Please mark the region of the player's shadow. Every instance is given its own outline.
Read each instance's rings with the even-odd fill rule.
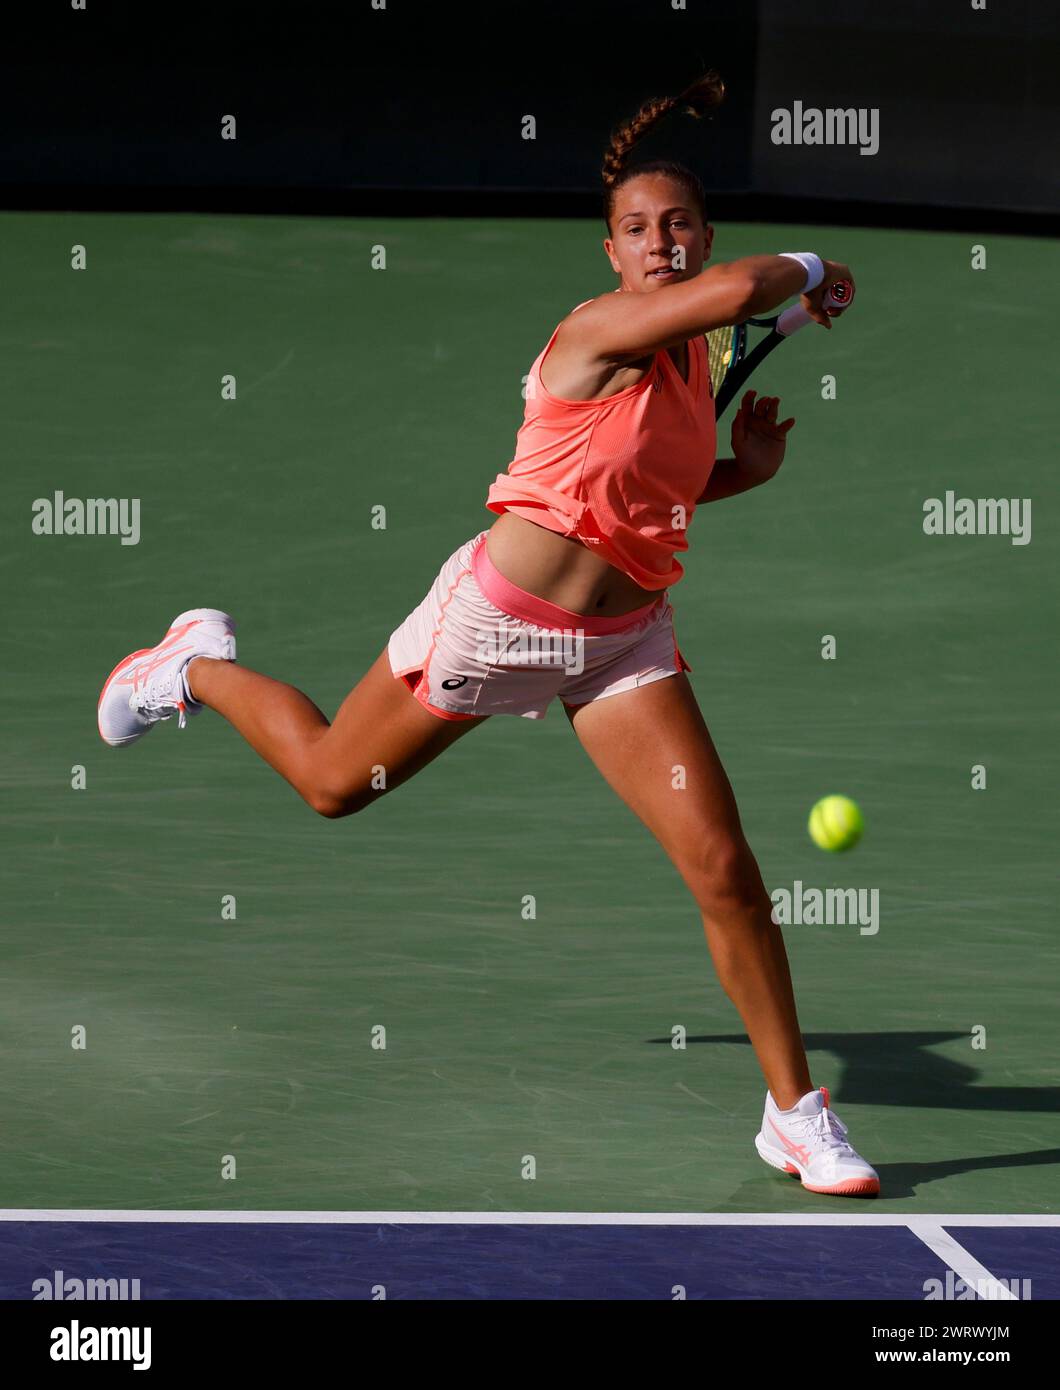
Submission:
[[[1060,1163],[1060,1148],[1040,1150],[986,1154],[945,1161],[910,1163],[873,1163],[881,1181],[881,1197],[886,1200],[924,1195],[925,1188],[932,1183],[950,1177],[971,1172],[992,1172],[1003,1168],[1053,1167]]]
[[[946,1109],[1004,1111],[1017,1113],[1056,1112],[1060,1109],[1060,1086],[981,1086],[974,1084],[981,1071],[974,1065],[939,1055],[929,1049],[954,1040],[969,1040],[967,1031],[948,1031],[852,1033],[803,1033],[806,1052],[827,1052],[839,1059],[838,1077],[826,1083],[837,1106],[841,1103]],[[689,1035],[686,1042],[691,1046],[722,1044],[750,1045],[746,1034]],[[673,1045],[670,1037],[651,1039],[653,1043]]]

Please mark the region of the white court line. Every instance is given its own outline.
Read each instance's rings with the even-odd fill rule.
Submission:
[[[965,1283],[975,1289],[981,1298],[1000,1301],[1018,1300],[1017,1296],[1004,1284],[999,1283],[994,1275],[939,1224],[927,1218],[912,1218],[909,1222],[910,1230],[920,1239]]]
[[[1002,1214],[710,1213],[522,1212],[326,1211],[71,1209],[0,1209],[0,1221],[189,1223],[214,1224],[313,1224],[336,1225],[408,1224],[644,1226],[775,1226],[908,1227],[923,1240],[926,1232],[947,1226],[1019,1227],[1060,1227],[1060,1214]]]

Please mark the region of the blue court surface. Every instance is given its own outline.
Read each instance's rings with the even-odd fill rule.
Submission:
[[[548,1213],[18,1211],[0,1212],[0,1299],[38,1299],[45,1279],[52,1296],[84,1297],[77,1280],[136,1280],[140,1299],[518,1299],[907,1300],[975,1298],[1007,1300],[1060,1298],[1060,1216],[952,1215],[891,1216],[738,1214]]]

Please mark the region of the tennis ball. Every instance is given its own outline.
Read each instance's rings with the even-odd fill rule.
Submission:
[[[830,851],[843,851],[851,848],[860,840],[864,827],[862,814],[858,806],[853,800],[841,795],[830,795],[819,800],[812,808],[808,824],[809,833],[814,842],[822,849]]]

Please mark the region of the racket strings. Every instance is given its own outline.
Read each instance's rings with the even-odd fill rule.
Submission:
[[[740,326],[724,326],[714,328],[705,334],[709,367],[714,397],[717,398],[722,382],[733,363],[738,360],[741,331]]]

